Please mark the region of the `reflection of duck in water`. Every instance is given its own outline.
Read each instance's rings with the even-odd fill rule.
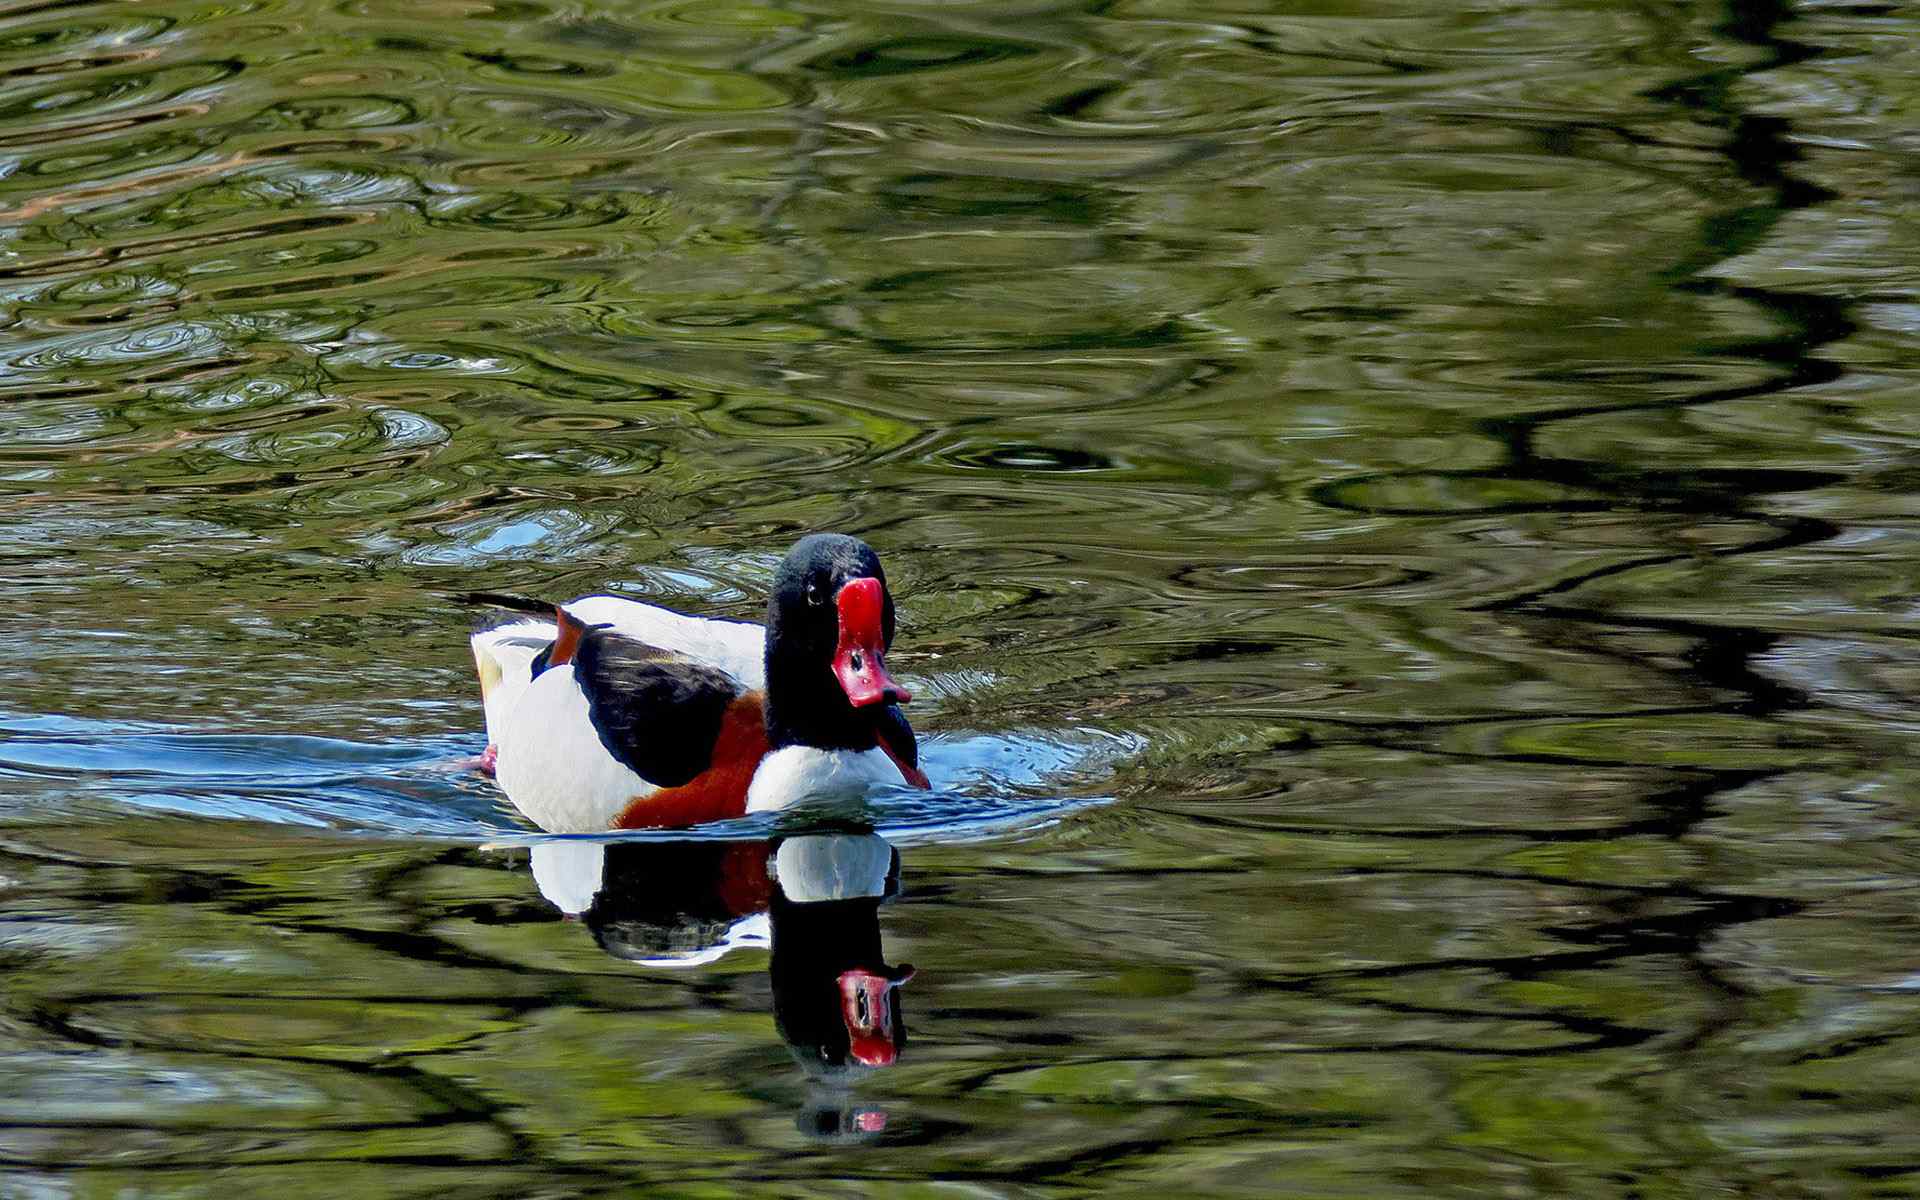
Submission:
[[[616,958],[652,966],[691,966],[712,961],[740,946],[768,946],[767,906],[774,887],[768,865],[773,846],[768,841],[606,842],[566,840],[532,846],[532,874],[544,897],[567,917],[585,924],[603,950]]]
[[[893,1065],[906,1041],[898,988],[913,976],[913,967],[885,962],[878,917],[880,905],[899,890],[899,856],[890,844],[875,834],[797,836],[778,842],[546,842],[532,847],[533,875],[543,895],[566,915],[581,919],[607,954],[652,966],[686,966],[709,962],[738,947],[772,945],[771,971],[776,1025],[798,1061],[813,1077],[835,1079],[857,1069]]]
[[[914,976],[911,965],[890,966],[885,962],[878,919],[880,903],[898,891],[898,856],[891,846],[877,836],[804,836],[782,842],[776,860],[779,885],[771,900],[773,939],[771,971],[777,1025],[790,1048],[809,1072],[839,1073],[852,1066],[881,1067],[894,1064],[906,1038],[898,988]]]
[[[894,605],[875,551],[855,538],[817,533],[797,542],[776,571],[765,630],[749,623],[696,618],[619,597],[592,596],[554,607],[497,596],[480,599],[552,614],[550,619],[521,619],[475,633],[471,642],[480,675],[490,744],[486,758],[506,794],[525,816],[551,832],[592,832],[609,828],[674,827],[783,807],[804,796],[901,782],[925,787],[913,733],[898,705],[911,697],[888,674],[883,660],[894,635]]]

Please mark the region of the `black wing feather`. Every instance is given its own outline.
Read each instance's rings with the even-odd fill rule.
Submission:
[[[726,711],[742,690],[730,675],[677,654],[596,628],[583,636],[573,662],[575,678],[588,700],[589,716],[599,740],[612,756],[660,788],[681,786],[708,769]]]

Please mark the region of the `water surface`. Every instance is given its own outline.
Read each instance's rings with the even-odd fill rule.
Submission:
[[[1694,4],[981,4],[157,3],[0,9],[0,1025],[0,1196],[210,1195],[865,1194],[882,1182],[1010,1194],[1887,1195],[1914,1189],[1920,979],[1914,836],[1920,204],[1913,159],[1920,18],[1897,6],[1747,0]],[[608,849],[597,893],[553,882],[486,781],[452,768],[482,741],[458,591],[628,592],[699,612],[751,617],[781,552],[816,527],[861,534],[886,557],[936,794]],[[914,966],[895,1065],[842,1071],[811,1062],[779,940],[838,945]],[[755,878],[788,839],[825,833],[892,842],[896,879],[794,917]]]

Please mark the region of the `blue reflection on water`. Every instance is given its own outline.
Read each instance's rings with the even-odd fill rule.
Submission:
[[[69,716],[0,716],[0,775],[40,782],[30,804],[42,816],[68,799],[105,797],[144,810],[317,827],[375,835],[525,842],[548,839],[514,817],[493,784],[470,768],[477,747],[467,735],[379,745],[311,736],[200,733],[162,726],[99,722]],[[824,825],[854,824],[873,828],[900,842],[983,835],[1050,818],[1105,799],[1086,790],[1112,760],[1138,751],[1137,739],[1104,732],[1076,730],[1055,735],[956,732],[929,738],[922,743],[922,763],[936,787],[931,793],[905,788],[775,813],[755,814],[690,830],[644,830],[605,835],[628,840],[761,837]]]

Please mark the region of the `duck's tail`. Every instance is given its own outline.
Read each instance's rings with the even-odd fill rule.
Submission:
[[[480,684],[490,745],[498,745],[500,729],[534,675],[535,662],[553,646],[559,631],[556,621],[557,604],[498,593],[474,592],[455,595],[457,601],[520,614],[503,620],[492,614],[477,617],[470,640]]]
[[[559,606],[556,602],[506,593],[483,591],[455,592],[450,598],[457,603],[491,609],[497,609],[534,614],[550,619]]]

